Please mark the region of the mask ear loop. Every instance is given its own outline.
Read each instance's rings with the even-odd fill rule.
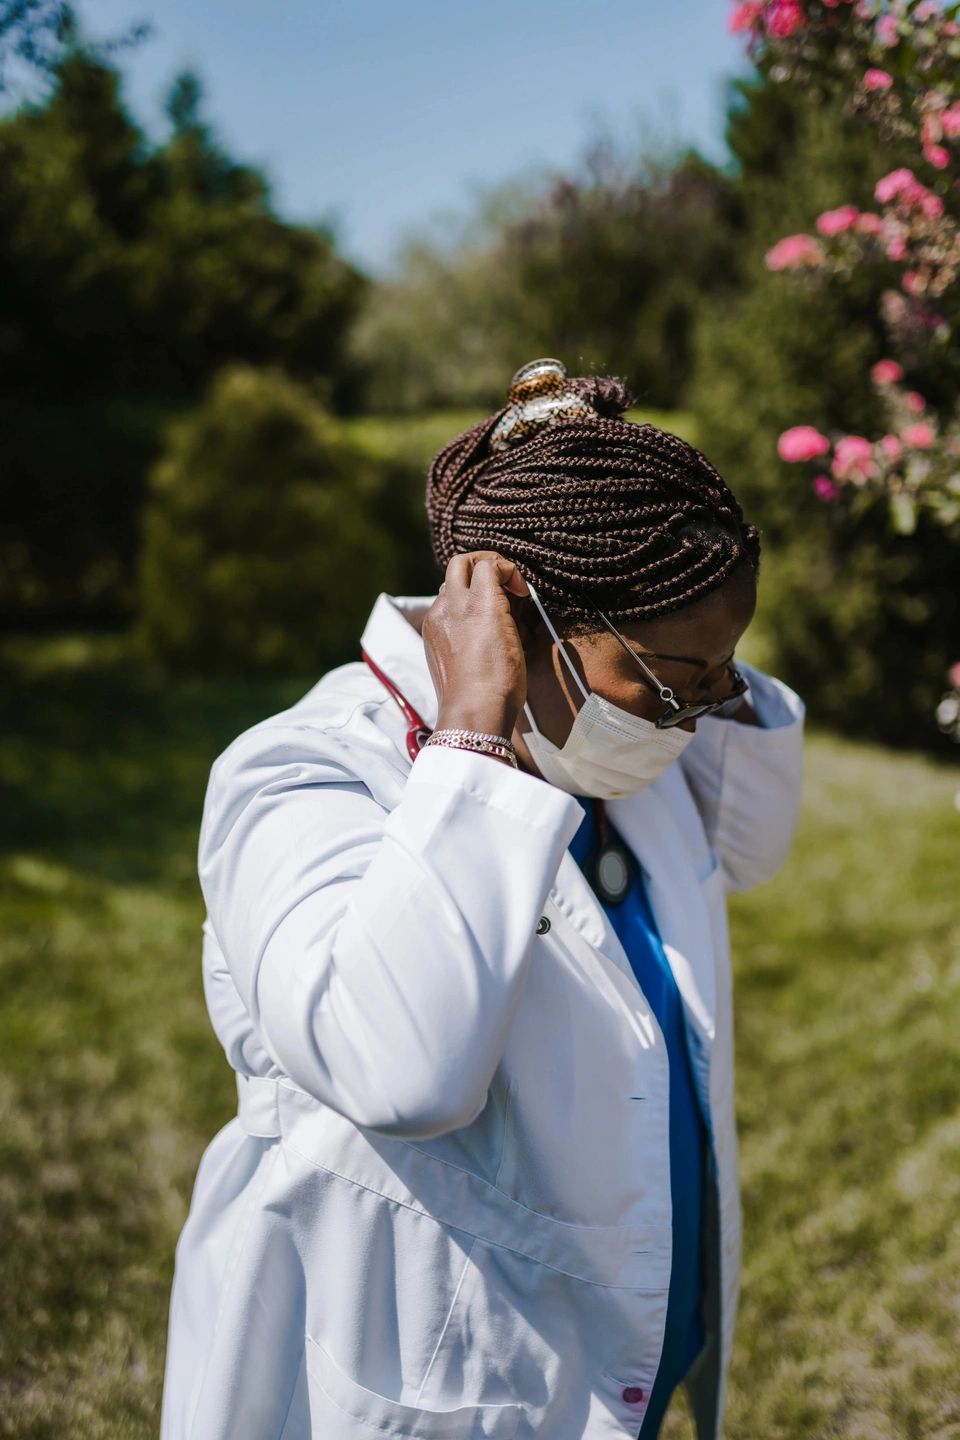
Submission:
[[[527,579],[526,581],[529,593],[541,615],[564,660],[583,696],[586,701],[590,693],[583,685],[563,642],[546,612],[533,584]],[[527,701],[525,699],[523,709],[533,731],[539,738],[544,739],[540,732]]]
[[[532,583],[527,579],[527,584],[530,595],[538,609],[553,639],[557,645],[571,674],[582,694],[585,700],[589,699],[590,691],[584,685],[570,657],[562,640],[546,612]]]

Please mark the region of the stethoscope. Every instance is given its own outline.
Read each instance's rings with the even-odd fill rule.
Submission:
[[[406,746],[410,759],[415,760],[432,732],[432,730],[395,684],[375,663],[365,651],[361,648],[361,657],[397,703],[407,723]]]
[[[619,840],[612,838],[604,801],[598,797],[581,797],[592,799],[598,842],[588,864],[590,882],[602,900],[616,905],[625,898],[633,882],[635,862],[631,853]],[[361,648],[361,657],[395,701],[407,723],[406,740],[407,753],[412,761],[416,759],[433,730],[385,672],[381,670],[367,653]]]

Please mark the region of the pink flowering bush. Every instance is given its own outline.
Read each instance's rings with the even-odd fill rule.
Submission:
[[[824,212],[817,217],[816,226],[820,234],[828,237],[845,233],[854,227],[861,213],[856,206],[848,204],[833,210]]]
[[[883,386],[894,384],[903,379],[903,370],[899,363],[891,359],[884,359],[877,362],[871,369],[871,378],[876,385]]]
[[[782,433],[778,442],[778,455],[789,463],[818,462],[818,472],[810,482],[817,498],[831,504],[843,499],[854,513],[879,499],[888,504],[894,528],[902,534],[914,531],[920,510],[928,511],[945,526],[960,528],[960,409],[952,425],[944,429],[930,415],[917,419],[928,407],[920,392],[906,390],[900,382],[904,373],[895,360],[883,359],[871,367],[871,380],[884,398],[892,429],[874,441],[859,435],[838,436],[834,441],[810,426],[796,426]],[[830,474],[822,473],[825,464]]]
[[[936,720],[941,731],[956,743],[960,743],[960,661],[956,661],[947,672],[946,679],[948,688],[942,696],[936,711]]]
[[[840,88],[847,112],[874,127],[889,147],[913,146],[916,160],[876,176],[871,210],[844,202],[811,218],[814,232],[786,235],[769,248],[763,260],[769,271],[791,271],[804,286],[848,283],[859,268],[871,268],[881,276],[879,317],[893,355],[874,363],[869,376],[887,413],[885,433],[874,439],[858,435],[825,436],[800,422],[781,435],[777,453],[789,463],[816,463],[810,484],[820,500],[858,515],[866,505],[886,504],[894,528],[903,534],[913,530],[922,511],[960,537],[960,61],[960,3],[942,4],[935,0],[780,0],[733,6],[728,28],[745,36],[751,57],[768,59],[767,72],[781,83]],[[911,368],[943,376],[936,407],[908,381]]]
[[[772,271],[798,268],[804,266],[816,267],[822,263],[825,257],[823,250],[814,237],[804,234],[785,236],[769,250],[765,257],[766,266]]]
[[[830,440],[811,426],[797,426],[783,433],[778,440],[778,452],[781,458],[788,462],[795,462],[809,460],[828,452],[830,448]]]

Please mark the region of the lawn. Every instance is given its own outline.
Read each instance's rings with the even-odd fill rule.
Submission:
[[[411,463],[424,471],[431,458],[453,437],[483,417],[485,411],[440,410],[417,415],[388,417],[365,416],[340,422],[351,438],[373,452],[394,457]],[[636,423],[651,423],[678,435],[692,445],[697,445],[697,424],[692,416],[680,410],[667,411],[638,408],[625,412],[624,418]]]
[[[4,1007],[0,1013],[0,1355],[0,1436],[36,1440],[147,1440],[156,1436],[172,1252],[202,1148],[235,1108],[231,1075],[206,1022],[199,972],[201,902],[194,872],[197,825],[209,762],[240,729],[292,701],[308,684],[164,684],[130,667],[120,645],[76,639],[0,656],[0,901]],[[794,856],[775,882],[732,904],[738,991],[738,1086],[746,1231],[744,1288],[728,1414],[729,1440],[843,1436],[853,1440],[960,1437],[960,922],[957,875],[956,767],[815,734],[809,741],[805,814]],[[687,1422],[677,1415],[669,1435],[688,1436]]]

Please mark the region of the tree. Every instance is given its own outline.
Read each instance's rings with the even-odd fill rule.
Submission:
[[[621,373],[648,406],[680,406],[690,374],[697,309],[703,294],[732,291],[738,270],[736,187],[693,151],[677,156],[642,156],[603,137],[593,142],[572,174],[522,176],[487,194],[477,210],[445,240],[421,239],[408,246],[398,277],[373,290],[357,330],[355,352],[372,377],[367,403],[379,410],[409,410],[441,405],[495,405],[502,402],[504,381],[522,361],[537,353],[558,354],[572,369]]]
[[[0,519],[0,615],[6,623],[78,623],[124,619],[131,614],[144,477],[170,415],[196,401],[211,375],[230,360],[282,367],[334,407],[347,403],[355,383],[345,353],[346,334],[366,282],[337,254],[334,236],[323,228],[287,224],[273,212],[266,178],[225,154],[202,119],[202,86],[190,72],[177,77],[167,100],[173,134],[159,146],[151,145],[124,105],[118,73],[81,49],[56,61],[53,94],[0,121],[0,262],[6,281],[0,301],[0,421],[4,432],[3,513]]]
[[[0,0],[0,96],[11,91],[10,69],[49,78],[55,75],[57,65],[67,53],[81,48],[80,28],[75,6],[63,0]],[[82,47],[101,58],[139,43],[151,33],[153,27],[140,21],[132,25],[120,35],[93,45],[84,41]]]
[[[343,356],[345,332],[363,290],[362,277],[337,255],[332,235],[323,229],[288,225],[272,213],[268,183],[258,171],[234,162],[222,151],[199,116],[201,92],[195,75],[179,76],[168,100],[175,128],[168,142],[153,150],[123,105],[117,72],[80,54],[59,65],[57,90],[47,103],[0,122],[0,263],[9,279],[0,316],[5,342],[0,362],[3,390],[24,397],[147,393],[175,401],[193,399],[213,370],[230,358],[278,364],[325,387],[334,400],[346,372]]]

